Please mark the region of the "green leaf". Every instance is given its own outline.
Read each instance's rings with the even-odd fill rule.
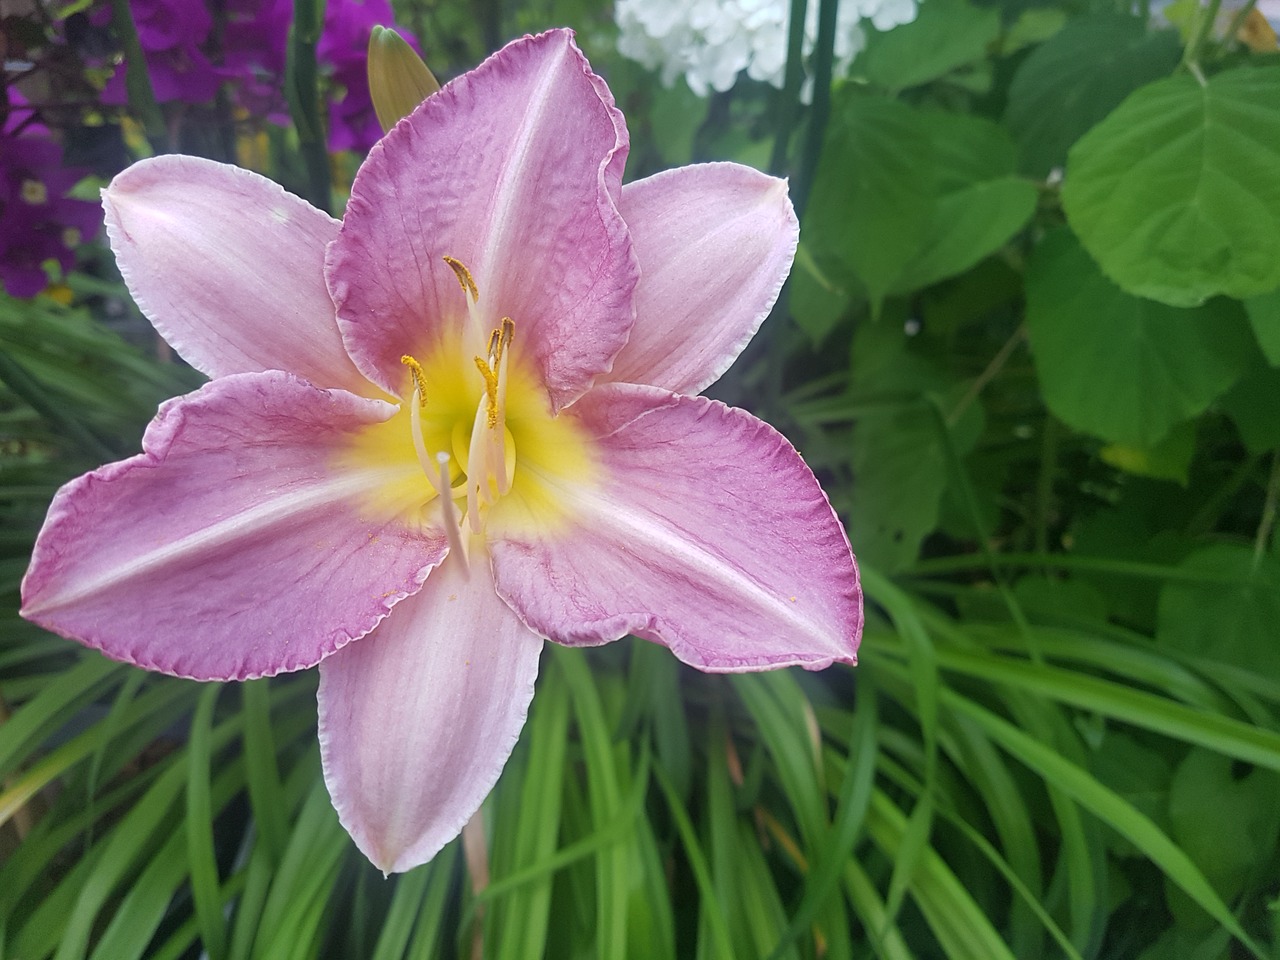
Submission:
[[[1070,224],[1107,275],[1128,292],[1176,306],[1194,306],[1219,293],[1242,298],[1270,292],[1280,285],[1280,180],[1274,173],[1280,166],[1280,67],[1233,69],[1201,83],[1187,73],[1153,83],[1136,91],[1071,149],[1061,198]]]
[[[931,0],[920,5],[915,20],[883,33],[868,30],[867,46],[855,62],[853,73],[879,86],[895,92],[940,78],[956,69],[985,59],[988,47],[994,43],[1000,32],[999,12],[994,8],[980,8],[958,0]]]
[[[1235,422],[1245,446],[1254,454],[1263,453],[1280,447],[1280,405],[1275,401],[1280,395],[1280,368],[1268,366],[1259,361],[1240,380],[1230,391],[1221,398],[1218,405]]]
[[[1192,579],[1170,580],[1163,588],[1159,601],[1157,638],[1160,643],[1213,660],[1245,667],[1266,676],[1280,676],[1280,646],[1276,642],[1276,624],[1280,622],[1280,560],[1266,554],[1255,557],[1253,551],[1243,546],[1220,544],[1200,549],[1186,558],[1179,568],[1184,571],[1231,577],[1235,582],[1216,582],[1207,576],[1202,583]]]
[[[815,347],[819,346],[835,328],[848,309],[852,300],[848,286],[857,286],[834,280],[817,262],[803,241],[797,250],[794,266],[789,282],[790,292],[790,312],[796,323],[808,336]]]
[[[810,252],[822,264],[828,255],[847,266],[863,283],[873,304],[880,302],[924,242],[936,195],[932,143],[927,126],[917,111],[899,102],[848,92],[834,107],[803,227]]]
[[[963,272],[1003,246],[1030,219],[1036,208],[1037,192],[1031,183],[1013,176],[1018,150],[1000,126],[978,117],[934,111],[921,112],[921,118],[931,137],[938,195],[917,252],[893,283],[892,293],[909,292]]]
[[[1269,293],[1245,300],[1245,308],[1260,346],[1269,363],[1280,368],[1280,287]]]
[[[1274,801],[1280,793],[1280,773],[1256,767],[1245,776],[1235,776],[1232,759],[1201,748],[1191,751],[1175,771],[1170,785],[1168,813],[1173,838],[1200,868],[1225,900],[1233,900],[1245,887],[1252,872],[1272,859],[1280,833],[1280,809]],[[1178,915],[1177,902],[1171,898],[1170,905]]]
[[[1017,19],[1006,31],[1001,39],[1000,52],[1007,56],[1031,45],[1041,43],[1058,33],[1067,24],[1067,15],[1063,10],[1056,8],[1034,8],[1022,10]]]
[[[991,738],[1045,780],[1117,831],[1139,849],[1143,854],[1258,957],[1264,956],[1195,864],[1158,826],[1118,795],[1053,749],[994,714],[949,691],[946,697],[947,705],[958,713],[969,717],[982,726]]]
[[[1176,31],[1149,31],[1140,18],[1110,14],[1078,18],[1029,54],[1019,67],[1010,85],[1004,122],[1022,149],[1020,169],[1031,175],[1045,176],[1051,168],[1064,165],[1070,146],[1122,102],[1127,94],[1148,82],[1168,75],[1178,64],[1181,51]]]
[[[1175,426],[1163,439],[1150,446],[1111,444],[1101,449],[1100,456],[1102,460],[1131,474],[1174,481],[1186,487],[1196,440],[1196,428],[1193,422],[1185,422]]]
[[[945,408],[952,408],[966,388],[911,351],[911,341],[901,329],[884,322],[863,324],[853,342],[853,382],[883,401],[866,405],[857,418],[850,463],[855,477],[854,495],[858,508],[848,517],[850,538],[858,545],[859,556],[883,572],[895,572],[915,561],[921,541],[938,526],[941,500],[949,484],[949,457],[937,417],[926,398],[932,393],[946,396]],[[973,448],[984,427],[980,404],[970,404],[951,429],[956,447],[963,455]]]
[[[1074,428],[1122,445],[1152,446],[1165,438],[1174,425],[1197,415],[1234,383],[1246,367],[1252,346],[1238,305],[1220,299],[1194,309],[1180,309],[1126,294],[1109,281],[1066,230],[1047,236],[1031,257],[1026,278],[1028,332],[1046,404],[1055,415]]]
[[[929,232],[922,249],[904,269],[894,286],[894,292],[908,292],[964,272],[1001,247],[1030,219],[1036,208],[1037,191],[1029,181],[1014,177],[1005,177],[961,188],[939,198]]]

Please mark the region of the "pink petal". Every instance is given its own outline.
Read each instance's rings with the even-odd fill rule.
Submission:
[[[325,246],[337,235],[338,222],[262,176],[240,168],[194,157],[170,155],[140,161],[119,174],[103,192],[108,237],[130,292],[157,330],[188,362],[211,377],[273,369],[290,371],[322,387],[339,387],[367,395],[372,388],[354,367],[342,344],[323,274]]]
[[[166,403],[144,435],[144,454],[101,468],[64,486],[54,498],[23,584],[23,616],[116,658],[153,670],[198,679],[244,679],[308,667],[375,626],[402,598],[414,592],[447,551],[443,537],[405,530],[398,521],[376,516],[365,507],[382,484],[402,478],[397,469],[380,464],[342,466],[339,454],[355,432],[386,419],[395,409],[383,402],[315,388],[287,374],[275,372],[220,378],[193,394]]]
[[[340,234],[329,252],[327,276],[349,352],[368,378],[397,394],[406,382],[402,354],[421,356],[442,340],[463,336],[467,363],[505,315],[515,320],[514,348],[538,364],[555,408],[573,401],[608,367],[630,331],[636,271],[626,227],[616,207],[628,141],[623,121],[602,81],[593,74],[568,31],[560,30],[515,42],[435,94],[376,145],[356,177]],[[465,295],[445,256],[468,267],[479,290],[478,317],[469,323]]]
[[[719,378],[751,339],[773,305],[790,270],[798,240],[798,224],[784,182],[739,164],[713,163],[670,170],[624,186],[621,208],[629,228],[642,275],[635,291],[636,323],[607,380],[650,384],[681,393],[695,394]]]
[[[738,671],[790,665],[819,669],[835,661],[854,663],[863,620],[856,568],[845,534],[815,478],[786,439],[752,415],[708,399],[680,396],[650,387],[618,384],[597,387],[570,409],[594,442],[605,476],[577,483],[558,481],[559,504],[571,519],[539,538],[488,525],[497,591],[534,630],[565,644],[596,644],[630,633],[665,644],[683,661],[706,671]]]
[[[459,833],[493,787],[520,734],[533,693],[542,640],[528,630],[494,592],[485,557],[473,555],[469,578],[463,564],[453,557],[430,576],[422,591],[399,606],[374,633],[322,662],[319,696],[320,740],[325,779],[341,821],[365,856],[386,873],[404,871],[427,861]]]

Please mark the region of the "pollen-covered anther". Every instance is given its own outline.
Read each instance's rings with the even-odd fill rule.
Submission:
[[[505,408],[505,366],[503,362],[514,335],[514,323],[510,317],[503,317],[499,327],[491,331],[487,348],[487,358],[476,356],[474,361],[484,381],[487,400],[486,422],[490,429],[498,426]]]
[[[426,406],[426,398],[425,375],[421,364],[413,356],[405,354],[400,359],[401,363],[409,368],[414,385],[414,392],[420,406]]]
[[[473,303],[478,303],[479,296],[478,288],[470,271],[461,261],[449,256],[444,256],[443,260],[453,271],[463,289],[469,296]]]
[[[422,432],[421,411],[426,405],[425,376],[422,366],[415,358],[407,354],[401,356],[401,363],[409,368],[414,385],[413,396],[410,402],[410,417],[412,441],[417,459],[428,479],[434,483],[433,477],[436,469],[429,458]]]

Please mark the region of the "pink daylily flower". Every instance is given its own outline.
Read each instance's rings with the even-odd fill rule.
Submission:
[[[666,645],[682,661],[709,672],[854,663],[863,618],[857,572],[846,536],[813,475],[784,437],[748,413],[696,395],[727,368],[766,316],[791,265],[798,233],[785,182],[730,163],[689,166],[622,186],[628,139],[622,116],[566,30],[517,41],[434,95],[376,145],[358,174],[341,224],[252,172],[186,156],[161,156],[129,167],[103,192],[110,240],[132,294],[159,332],[212,382],[163,405],[143,440],[144,453],[71,481],[55,496],[23,585],[24,616],[122,661],[195,680],[247,679],[320,665],[319,731],[325,777],[341,821],[369,860],[388,873],[424,863],[460,831],[493,786],[524,724],[544,640],[592,646],[631,634]]]

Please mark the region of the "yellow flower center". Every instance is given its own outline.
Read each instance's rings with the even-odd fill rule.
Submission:
[[[356,464],[390,467],[389,480],[378,490],[373,507],[405,518],[407,522],[437,527],[442,523],[454,550],[467,554],[472,540],[490,529],[506,532],[548,528],[565,516],[555,490],[563,482],[589,482],[598,470],[586,436],[572,415],[553,416],[539,375],[520,349],[518,324],[505,316],[489,334],[483,355],[468,355],[462,335],[445,337],[427,351],[401,357],[407,374],[400,411],[389,420],[362,431],[347,456]],[[479,293],[469,272],[460,262],[445,258],[460,280],[475,330]]]

